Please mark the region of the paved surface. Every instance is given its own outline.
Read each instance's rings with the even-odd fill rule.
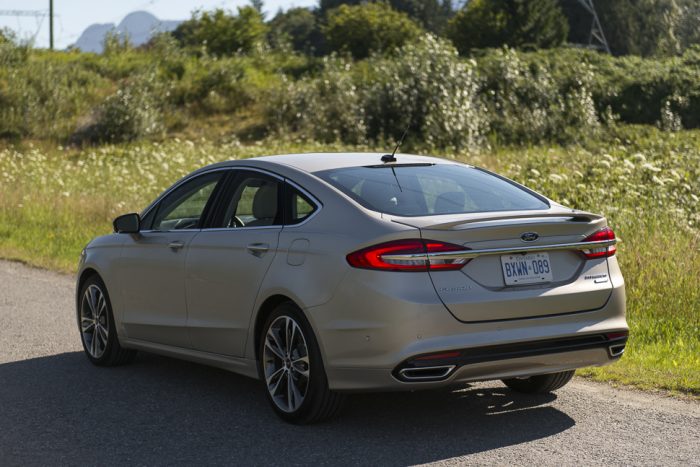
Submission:
[[[258,382],[223,371],[142,353],[133,365],[108,369],[94,367],[83,357],[74,320],[73,278],[0,261],[0,465],[78,465],[333,464],[401,465],[423,463],[511,465],[700,465],[700,403],[682,401],[576,380],[555,395],[527,397],[512,393],[496,382],[469,386],[460,390],[398,394],[360,395],[351,398],[342,417],[330,423],[306,427],[290,426],[278,420],[268,406]]]

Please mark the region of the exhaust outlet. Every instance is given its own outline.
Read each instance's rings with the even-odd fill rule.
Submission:
[[[609,346],[608,349],[610,357],[613,358],[621,356],[624,352],[626,344],[622,343],[624,344],[620,344]]]
[[[454,365],[445,365],[443,366],[439,366],[416,368],[405,368],[399,371],[399,374],[404,381],[439,381],[445,379],[452,373],[456,366]]]

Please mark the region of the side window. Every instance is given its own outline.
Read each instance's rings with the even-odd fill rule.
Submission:
[[[313,214],[317,209],[316,205],[307,197],[298,190],[287,183],[286,187],[288,195],[288,199],[287,206],[289,206],[289,214],[285,223],[289,225],[292,225],[300,223]]]
[[[153,220],[152,230],[158,230],[163,231],[198,228],[208,202],[222,176],[223,172],[216,172],[200,176],[183,184],[168,195],[160,202]]]
[[[224,214],[223,221],[223,228],[255,227],[281,225],[281,210],[279,205],[280,191],[280,182],[263,174],[243,171],[237,178],[231,199]]]

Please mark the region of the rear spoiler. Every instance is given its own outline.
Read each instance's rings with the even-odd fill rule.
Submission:
[[[420,227],[420,228],[430,230],[447,230],[464,225],[503,220],[531,219],[568,218],[570,222],[592,222],[600,220],[603,216],[583,211],[569,210],[556,212],[541,212],[509,214],[502,213],[480,214],[476,217],[451,220],[446,222],[433,224]],[[418,227],[410,223],[396,219],[391,219],[395,222],[414,227]]]

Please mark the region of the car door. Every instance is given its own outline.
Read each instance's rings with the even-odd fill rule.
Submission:
[[[126,239],[119,262],[119,281],[123,307],[122,320],[128,338],[142,340],[154,343],[190,348],[189,336],[186,327],[187,312],[185,290],[185,261],[191,240],[197,235],[225,172],[217,171],[197,176],[177,186],[144,216],[143,230],[138,235],[131,235]]]
[[[249,323],[260,285],[276,253],[280,232],[282,228],[282,180],[270,174],[250,169],[239,169],[220,197],[221,202],[210,228],[203,229],[191,241],[186,263],[186,289],[188,305],[188,328],[193,348],[202,351],[231,356],[243,356]]]

